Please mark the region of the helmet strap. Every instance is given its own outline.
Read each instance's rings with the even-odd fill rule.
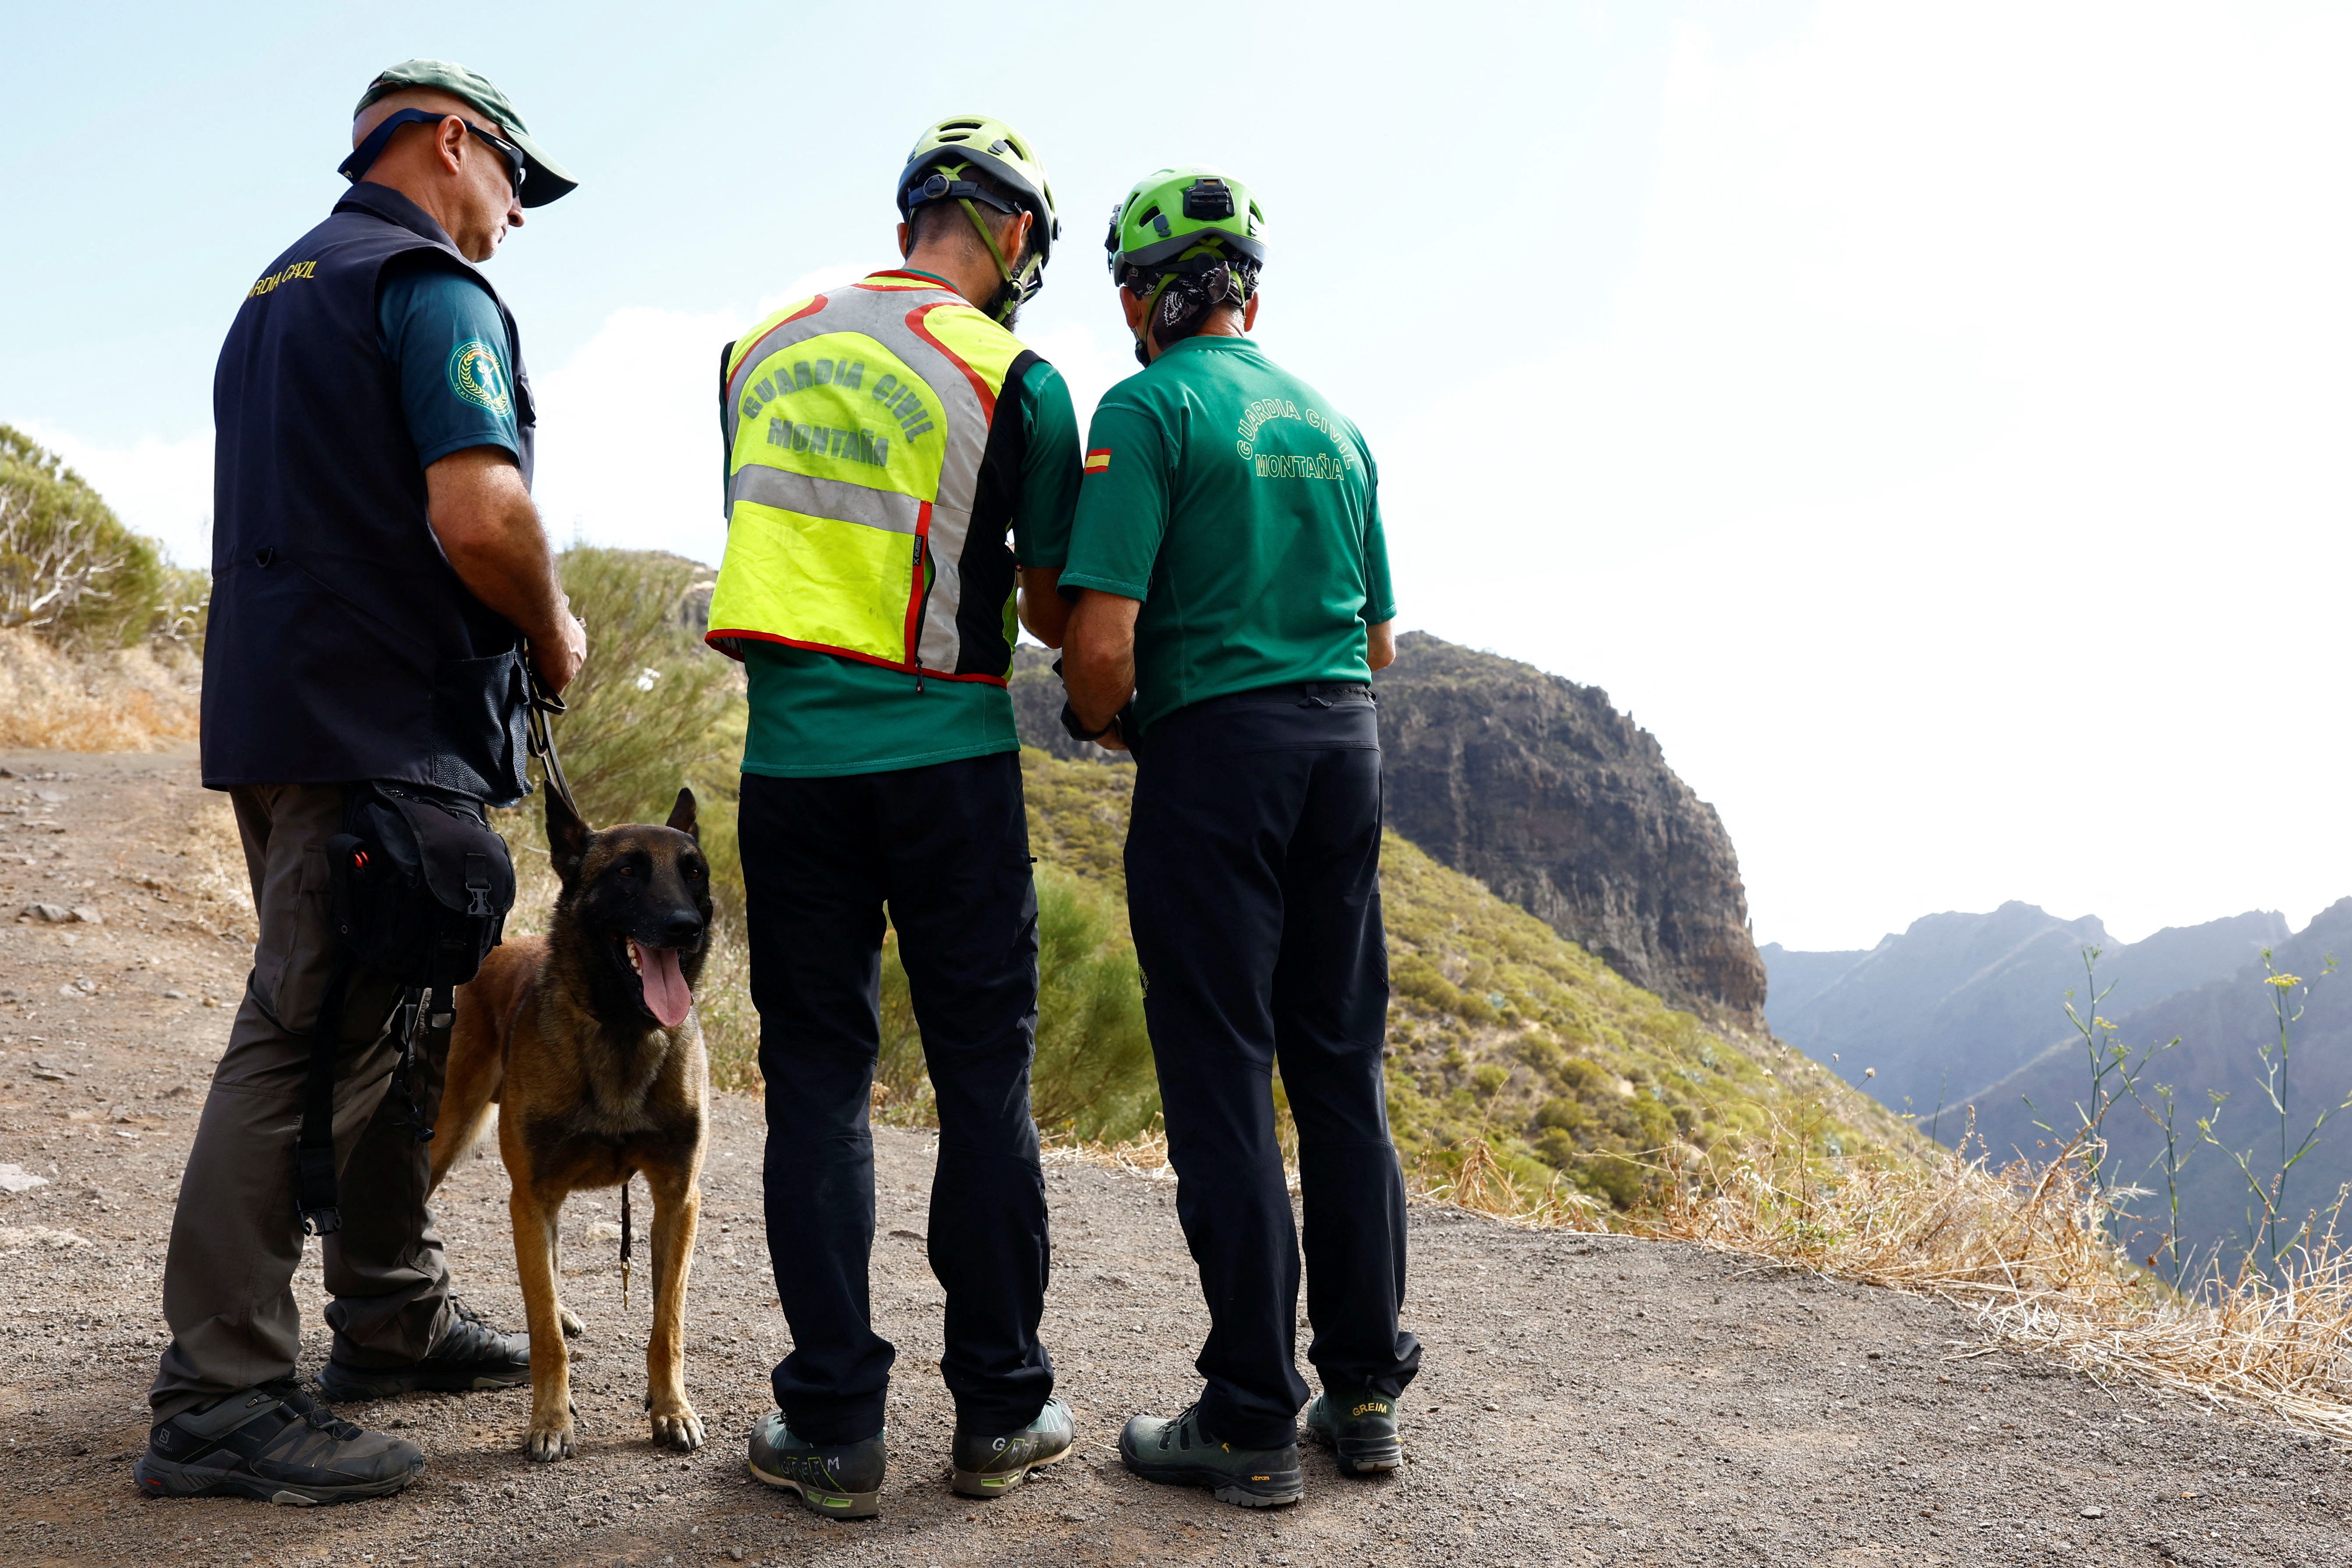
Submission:
[[[1150,340],[1160,299],[1174,279],[1174,274],[1162,272],[1144,304],[1140,325],[1136,331],[1136,355],[1139,363],[1148,368],[1152,362]]]
[[[971,199],[961,198],[960,203],[982,240],[997,268],[1003,284],[987,313],[1001,323],[1009,321],[1019,307],[1035,293],[1042,263],[1034,256],[1018,275],[1009,265],[994,236]]]

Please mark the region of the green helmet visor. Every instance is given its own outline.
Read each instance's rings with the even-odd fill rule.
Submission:
[[[1108,265],[1115,279],[1126,266],[1152,270],[1180,258],[1204,240],[1215,240],[1233,256],[1261,267],[1266,258],[1264,211],[1244,184],[1203,165],[1162,170],[1139,183],[1115,211],[1105,242]]]

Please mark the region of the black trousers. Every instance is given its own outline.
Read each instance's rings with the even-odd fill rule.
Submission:
[[[1271,1079],[1276,1062],[1298,1133],[1312,1361],[1328,1387],[1400,1394],[1419,1366],[1420,1345],[1398,1326],[1406,1275],[1405,1194],[1386,1118],[1382,1059],[1389,987],[1378,879],[1381,823],[1381,762],[1375,710],[1363,687],[1288,687],[1201,702],[1154,723],[1142,740],[1126,860],[1129,901],[1184,1234],[1199,1268],[1213,1326],[1195,1365],[1206,1380],[1202,1419],[1217,1438],[1250,1448],[1289,1444],[1308,1391],[1294,1364],[1300,1255],[1276,1129]]]
[[[739,830],[748,897],[751,995],[760,1014],[766,1110],[765,1210],[772,1264],[793,1346],[772,1378],[778,1404],[797,1436],[824,1444],[859,1441],[881,1429],[894,1348],[872,1330],[867,1270],[876,1220],[870,1093],[879,1046],[878,983],[886,905],[898,934],[941,1125],[928,1234],[930,1267],[946,1292],[942,1373],[966,1430],[1010,1433],[1032,1421],[1053,1389],[1053,1368],[1037,1335],[1049,1266],[1046,1205],[1028,1089],[1037,1002],[1037,914],[1017,752],[907,770],[820,779],[744,775]]]

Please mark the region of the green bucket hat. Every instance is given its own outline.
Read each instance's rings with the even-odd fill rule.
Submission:
[[[353,110],[355,116],[383,98],[410,89],[434,89],[454,95],[496,123],[522,153],[527,174],[518,198],[524,208],[548,205],[576,188],[578,182],[549,157],[530,134],[518,111],[503,93],[484,76],[452,62],[420,58],[404,61],[380,73],[368,86]]]

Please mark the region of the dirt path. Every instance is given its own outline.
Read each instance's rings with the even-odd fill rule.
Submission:
[[[688,1385],[715,1442],[690,1458],[655,1453],[639,1410],[646,1294],[624,1313],[611,1246],[586,1234],[617,1211],[576,1202],[566,1213],[566,1299],[589,1323],[574,1365],[585,1454],[543,1468],[518,1452],[528,1392],[413,1398],[353,1413],[415,1437],[430,1456],[423,1479],[397,1499],[310,1512],[237,1502],[146,1502],[128,1475],[144,1438],[143,1394],[163,1341],[158,1281],[177,1172],[231,1012],[251,936],[224,803],[198,790],[186,759],[0,755],[0,914],[37,902],[96,910],[104,924],[0,921],[0,1160],[47,1178],[45,1186],[0,1194],[0,1417],[9,1473],[0,1489],[0,1563],[1958,1563],[2021,1562],[2339,1564],[2352,1555],[2347,1459],[2271,1425],[2221,1417],[2137,1392],[2111,1395],[2042,1363],[1983,1348],[1955,1310],[1885,1292],[1774,1274],[1692,1248],[1517,1230],[1448,1210],[1416,1210],[1409,1321],[1430,1348],[1406,1406],[1409,1466],[1392,1480],[1344,1481],[1310,1448],[1307,1502],[1265,1516],[1134,1481],[1117,1467],[1117,1428],[1139,1406],[1171,1414],[1196,1391],[1189,1363],[1203,1319],[1166,1184],[1075,1163],[1049,1171],[1057,1257],[1045,1332],[1079,1419],[1079,1453],[1030,1488],[984,1507],[952,1498],[943,1480],[951,1412],[936,1376],[941,1300],[920,1241],[932,1147],[920,1134],[883,1133],[874,1306],[901,1355],[889,1420],[894,1464],[879,1521],[820,1521],[744,1479],[741,1446],[785,1337],[766,1271],[757,1179],[763,1134],[752,1102],[721,1100],[690,1306]],[[461,1289],[503,1322],[520,1324],[500,1169],[490,1153],[457,1172],[439,1211]],[[325,1357],[315,1259],[303,1269],[306,1368]]]

